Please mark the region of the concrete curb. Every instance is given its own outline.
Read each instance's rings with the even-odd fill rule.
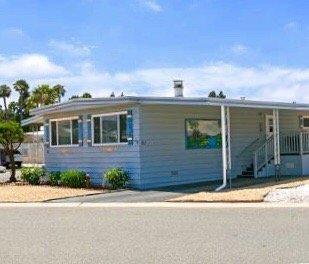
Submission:
[[[3,208],[182,208],[186,209],[197,208],[309,208],[309,202],[301,203],[243,203],[184,203],[160,202],[138,203],[41,203],[35,202],[37,203],[0,203],[0,209]]]

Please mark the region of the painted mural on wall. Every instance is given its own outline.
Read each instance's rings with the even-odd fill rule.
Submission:
[[[221,148],[222,144],[221,136],[220,121],[218,120],[213,120],[193,119],[186,119],[186,149],[217,149]]]

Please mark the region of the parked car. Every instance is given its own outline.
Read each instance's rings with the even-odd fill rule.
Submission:
[[[0,150],[0,165],[2,166],[6,166],[4,167],[9,168],[11,165],[10,159],[9,159],[8,155],[5,154],[3,150]],[[22,156],[20,152],[20,151],[16,150],[14,155],[15,161],[15,163],[16,167],[20,168],[22,164]]]

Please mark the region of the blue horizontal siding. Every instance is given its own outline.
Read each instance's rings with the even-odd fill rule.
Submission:
[[[220,119],[220,107],[182,106],[174,106],[139,106],[133,107],[133,133],[134,145],[104,146],[96,147],[84,143],[82,147],[62,148],[45,148],[45,155],[46,167],[51,170],[64,170],[74,168],[83,170],[89,174],[93,184],[103,184],[102,175],[110,167],[121,167],[130,172],[131,186],[142,189],[173,185],[222,179],[222,164],[221,149],[203,149],[187,150],[185,146],[185,118]],[[231,139],[232,161],[232,177],[235,177],[252,162],[252,156],[238,157],[242,150],[253,141],[265,133],[265,124],[264,119],[266,114],[272,114],[272,110],[258,109],[231,108]],[[279,110],[280,132],[299,131],[298,115],[309,115],[309,113],[286,110]],[[88,111],[81,110],[70,115],[83,115],[83,136],[86,141],[88,137],[87,114],[94,114],[127,110],[127,108],[107,108]],[[301,165],[299,158],[286,158],[281,159],[283,164],[283,173],[299,174]],[[290,169],[285,165],[290,162],[295,162],[296,169]],[[65,117],[57,115],[48,118]]]
[[[139,144],[127,145],[93,146],[84,143],[83,146],[77,147],[51,147],[45,148],[45,164],[47,169],[51,171],[61,171],[69,169],[79,169],[85,171],[91,178],[92,184],[97,185],[104,184],[103,175],[108,169],[115,167],[120,167],[129,172],[132,187],[140,188],[140,178]],[[126,111],[128,108],[111,108],[109,109],[99,109],[91,111],[86,111],[82,112],[83,120],[83,136],[84,142],[87,142],[88,136],[88,129],[87,118],[89,114],[97,114],[122,111]],[[133,120],[134,124],[133,137],[137,139],[139,138],[139,109],[135,106],[133,109]],[[70,116],[77,115],[76,113],[69,113],[65,116]],[[57,118],[60,116],[51,116],[48,118]]]

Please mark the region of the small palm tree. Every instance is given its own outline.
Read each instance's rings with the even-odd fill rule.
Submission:
[[[11,93],[11,88],[9,86],[5,85],[1,85],[0,88],[0,97],[4,98],[3,99],[4,107],[4,119],[7,120],[7,103],[6,99],[10,97]]]
[[[61,98],[65,95],[66,91],[67,90],[65,90],[63,85],[58,84],[54,86],[53,85],[53,89],[57,95],[58,99],[59,104],[61,102]]]
[[[21,119],[26,118],[29,116],[29,112],[26,106],[27,106],[27,101],[30,95],[29,91],[29,87],[28,83],[24,80],[17,80],[13,85],[14,89],[19,93],[18,106],[18,107],[17,111],[19,116],[19,120],[23,120]]]

